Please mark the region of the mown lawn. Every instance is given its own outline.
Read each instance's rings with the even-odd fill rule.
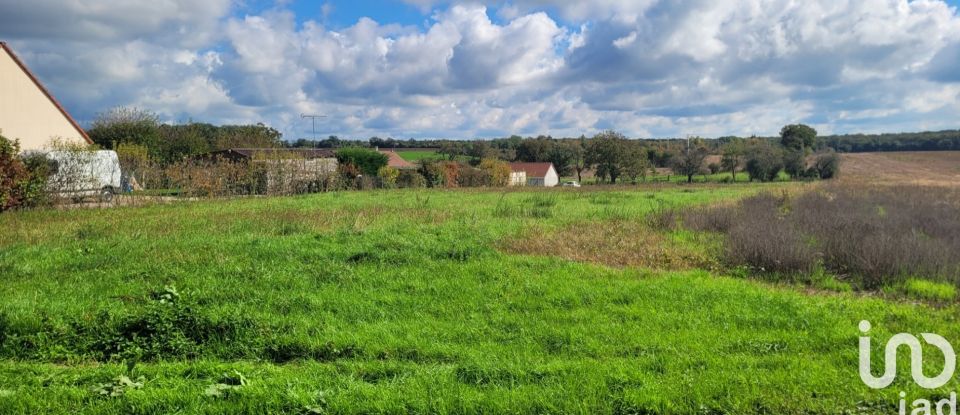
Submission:
[[[960,338],[957,310],[894,302],[850,294],[814,294],[793,286],[778,286],[716,275],[722,271],[606,267],[589,261],[516,254],[504,247],[537,233],[611,224],[612,229],[636,229],[650,212],[670,206],[730,200],[769,186],[668,187],[641,190],[397,191],[335,193],[300,197],[203,202],[106,210],[40,211],[0,214],[0,413],[607,413],[894,413],[901,388],[912,398],[944,394],[911,387],[908,375],[883,393],[868,390],[857,377],[857,322],[870,319],[878,339],[899,331],[940,333],[949,339]],[[122,375],[143,385],[126,387],[116,379]],[[709,250],[709,243],[693,241],[691,250]],[[689,240],[685,235],[666,235],[669,240]]]

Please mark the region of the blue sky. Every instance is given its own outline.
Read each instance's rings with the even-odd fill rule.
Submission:
[[[302,113],[326,114],[319,134],[363,138],[375,135],[403,138],[465,138],[528,135],[581,136],[612,128],[633,137],[705,136],[775,134],[783,124],[805,121],[825,133],[910,131],[960,128],[960,19],[956,0],[744,0],[726,3],[708,0],[599,0],[588,2],[549,0],[472,1],[394,0],[377,1],[237,0],[130,0],[120,3],[103,0],[0,0],[0,39],[8,41],[82,124],[115,105],[150,109],[167,122],[265,123],[280,129],[289,140],[310,135],[309,124],[298,116]]]

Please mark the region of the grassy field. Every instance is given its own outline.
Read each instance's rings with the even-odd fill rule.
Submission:
[[[886,184],[900,184],[957,187],[960,183],[960,152],[952,151],[938,151],[934,152],[891,152],[869,153],[851,153],[842,155],[843,171],[841,178],[849,181]]]
[[[422,160],[436,160],[445,158],[435,150],[396,150],[397,154],[401,156],[404,160],[412,162],[416,162]]]
[[[897,391],[906,390],[911,398],[941,396],[945,392],[919,390],[904,376],[891,388],[877,393],[862,384],[857,373],[857,323],[870,319],[879,338],[901,331],[938,333],[949,339],[960,338],[957,308],[886,300],[860,294],[819,292],[793,285],[774,285],[733,277],[712,260],[717,240],[685,231],[654,231],[646,224],[650,213],[672,207],[724,202],[762,191],[802,190],[798,184],[501,191],[492,190],[343,192],[299,197],[199,202],[104,210],[34,211],[0,214],[0,413],[656,413],[660,414],[723,413],[896,413]]]

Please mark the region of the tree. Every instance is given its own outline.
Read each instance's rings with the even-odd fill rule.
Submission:
[[[572,165],[574,156],[573,151],[570,146],[559,143],[552,143],[550,144],[547,156],[547,160],[553,164],[559,176],[569,176],[572,171]]]
[[[817,135],[817,131],[811,127],[803,124],[792,124],[783,127],[780,132],[781,140],[781,144],[788,149],[798,150],[806,153],[816,145]]]
[[[731,172],[732,180],[736,183],[736,172],[742,167],[745,149],[742,139],[737,139],[731,141],[724,146],[720,165],[723,170]]]
[[[623,172],[626,177],[630,178],[633,183],[637,183],[637,179],[641,178],[646,182],[647,175],[651,169],[651,165],[646,148],[637,143],[629,143],[626,149],[623,160]]]
[[[523,162],[544,162],[549,161],[549,153],[554,143],[546,137],[541,136],[535,139],[529,139],[523,140],[517,148],[516,153],[516,160]]]
[[[692,143],[687,145],[687,148],[677,151],[672,158],[672,162],[671,169],[677,174],[682,175],[687,177],[687,182],[692,183],[694,175],[699,174],[703,172],[703,165],[706,158],[709,154],[708,149],[703,144],[702,140],[697,139]]]
[[[582,173],[591,167],[586,161],[586,150],[584,142],[586,137],[582,137],[578,140],[565,142],[564,145],[567,146],[571,157],[570,161],[571,167],[576,173],[578,183],[582,182]]]
[[[439,154],[447,156],[447,160],[455,160],[458,156],[466,154],[465,153],[462,143],[457,142],[448,140],[443,142],[440,146],[438,152]]]
[[[469,145],[466,153],[471,158],[470,163],[475,166],[479,164],[483,159],[495,157],[496,152],[487,141],[481,140],[476,140]]]
[[[587,164],[596,166],[596,176],[602,180],[607,179],[611,184],[615,183],[622,173],[625,151],[628,141],[624,135],[611,130],[596,135],[589,144],[586,153],[586,162]]]
[[[150,149],[151,155],[161,159],[162,153],[159,145],[161,140],[159,119],[156,114],[149,111],[136,108],[117,107],[98,115],[87,132],[89,137],[97,144],[104,148],[113,148],[117,145],[122,143],[143,145]]]
[[[758,140],[754,142],[748,147],[747,154],[746,169],[751,181],[757,180],[766,182],[775,180],[783,168],[783,158],[781,150],[766,142]]]
[[[209,124],[192,123],[181,125],[161,125],[159,130],[160,134],[160,141],[154,154],[159,154],[160,160],[165,163],[172,163],[193,155],[201,154],[211,151],[212,146],[218,127]],[[129,145],[140,146],[146,149],[149,155],[150,150],[146,145],[129,142],[117,144],[114,149],[119,149],[121,145]]]
[[[283,143],[281,140],[282,134],[277,130],[260,123],[253,125],[232,125],[217,127],[214,141],[211,147],[214,150],[219,150],[231,148],[275,148],[282,147]]]
[[[803,150],[793,149],[788,148],[784,151],[783,162],[785,172],[791,176],[791,178],[795,179],[803,177],[806,173],[807,168],[806,165],[806,157]]]
[[[339,164],[346,165],[351,165],[357,167],[361,173],[369,177],[377,175],[380,169],[388,164],[388,156],[377,151],[370,149],[356,147],[352,148],[345,148],[338,150],[336,154]]]

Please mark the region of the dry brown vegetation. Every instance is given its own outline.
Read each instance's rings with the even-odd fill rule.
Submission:
[[[853,184],[833,184],[795,197],[785,194],[764,194],[744,199],[738,206],[691,209],[683,213],[683,224],[690,229],[722,233],[726,235],[724,258],[731,265],[745,265],[761,272],[808,274],[821,266],[843,278],[865,288],[878,288],[900,282],[908,278],[918,278],[949,282],[960,285],[960,191],[938,187],[904,186],[868,186]]]
[[[960,187],[960,152],[952,151],[941,151],[939,152],[895,152],[873,153],[851,153],[842,155],[841,180],[845,182],[895,184],[903,184]]]
[[[625,220],[607,220],[574,224],[555,230],[548,230],[537,227],[524,232],[522,236],[505,240],[501,244],[501,249],[511,253],[534,255],[554,256],[575,261],[596,263],[617,267],[638,267],[665,270],[690,269],[694,268],[711,269],[716,268],[715,260],[707,251],[710,241],[702,240],[697,243],[677,240],[668,234],[656,231],[648,224]],[[706,240],[708,236],[699,235]]]

